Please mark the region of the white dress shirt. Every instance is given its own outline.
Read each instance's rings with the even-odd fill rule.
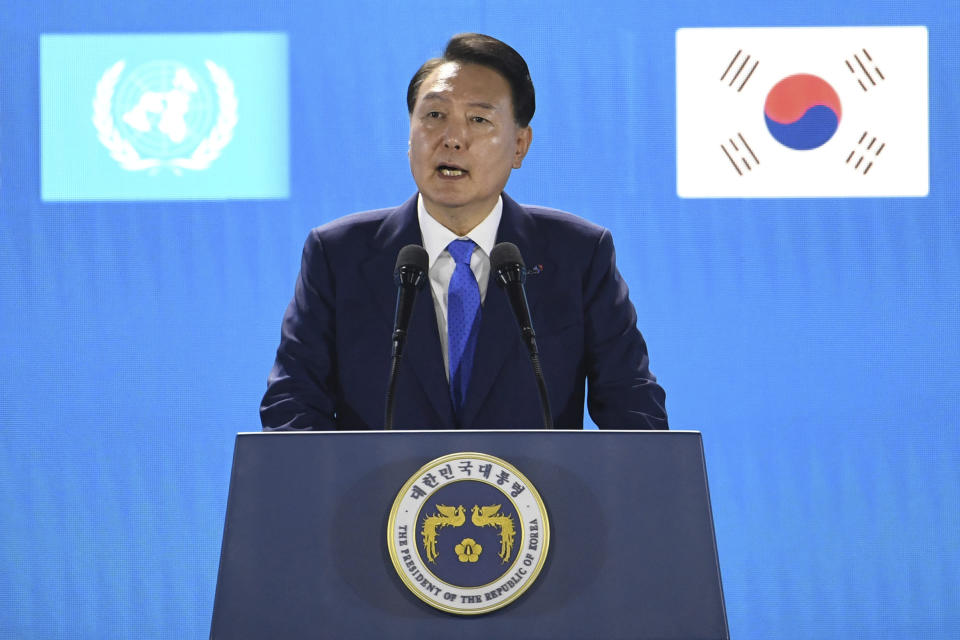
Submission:
[[[449,380],[448,336],[447,332],[448,288],[456,265],[454,259],[446,249],[450,242],[457,239],[470,239],[478,246],[471,255],[470,266],[477,280],[482,305],[485,298],[490,271],[490,253],[495,244],[503,207],[502,197],[499,197],[492,211],[475,227],[465,236],[458,236],[431,216],[426,209],[421,194],[418,198],[418,217],[424,248],[427,252],[429,260],[429,276],[446,374]]]

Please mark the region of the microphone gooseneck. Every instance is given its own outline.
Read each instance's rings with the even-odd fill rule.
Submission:
[[[513,243],[501,242],[494,247],[490,255],[491,264],[498,285],[505,290],[519,327],[522,339],[527,348],[539,391],[544,428],[553,429],[553,421],[545,379],[541,367],[536,339],[525,291],[525,284],[527,270],[519,249]]]
[[[427,279],[426,275],[429,261],[427,252],[419,245],[411,244],[403,247],[398,253],[394,275],[394,280],[397,287],[397,299],[392,340],[392,349],[391,368],[388,380],[385,401],[384,430],[392,430],[396,383],[410,319],[417,291],[423,287]]]

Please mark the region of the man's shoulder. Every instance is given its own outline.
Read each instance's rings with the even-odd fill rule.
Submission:
[[[537,231],[537,235],[546,240],[556,240],[562,242],[573,242],[577,244],[585,243],[592,246],[596,244],[607,231],[604,227],[582,217],[564,210],[541,206],[524,204],[519,206],[532,219]]]
[[[328,240],[344,240],[354,237],[369,237],[378,230],[386,218],[396,211],[400,207],[390,207],[359,212],[346,215],[320,225],[311,230],[311,236]]]
[[[555,225],[588,234],[601,234],[605,229],[601,226],[582,217],[564,210],[535,205],[521,204],[520,207],[540,223],[548,225]]]

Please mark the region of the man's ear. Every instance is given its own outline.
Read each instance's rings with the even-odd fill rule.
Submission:
[[[532,139],[532,128],[528,126],[518,130],[516,144],[515,153],[512,167],[516,169],[521,168],[523,160],[529,149]]]

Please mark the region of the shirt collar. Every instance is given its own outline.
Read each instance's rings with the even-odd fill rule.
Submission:
[[[430,267],[434,264],[436,260],[443,252],[451,241],[461,238],[444,226],[429,214],[425,207],[422,195],[418,195],[418,219],[423,241],[423,245],[428,254]],[[471,239],[488,257],[494,247],[503,209],[503,202],[502,197],[498,195],[498,200],[489,214],[475,227],[463,237]]]

